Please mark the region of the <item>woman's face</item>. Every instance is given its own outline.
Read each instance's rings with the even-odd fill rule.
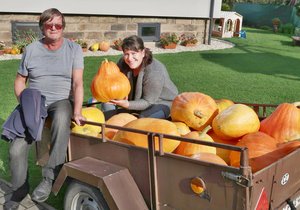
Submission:
[[[144,50],[135,51],[131,50],[125,50],[123,53],[123,57],[125,62],[132,70],[137,69],[140,67],[141,67],[142,62],[145,55],[145,54]]]
[[[51,40],[52,41],[56,41],[61,39],[62,38],[63,30],[62,21],[62,17],[58,16],[54,16],[53,18],[48,20],[48,21],[44,23],[43,28],[43,33],[47,39]]]

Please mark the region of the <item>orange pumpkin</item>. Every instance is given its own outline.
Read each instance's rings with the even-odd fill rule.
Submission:
[[[105,122],[105,124],[119,126],[121,127],[134,120],[138,118],[137,117],[131,114],[127,113],[120,113],[115,115],[114,115]],[[118,130],[119,129],[109,128],[106,127],[105,130],[105,136],[110,139],[114,139],[113,138],[115,134]]]
[[[107,51],[110,49],[110,43],[107,41],[103,41],[99,43],[99,50],[102,51],[106,52]]]
[[[230,106],[234,104],[234,102],[228,99],[216,99],[215,101],[218,107],[219,114],[221,112]]]
[[[180,135],[182,136],[192,131],[190,129],[184,122],[173,122],[176,126]]]
[[[179,121],[183,122],[195,130],[201,130],[207,126],[211,124],[211,122],[218,112],[217,104],[215,103],[214,99],[207,95],[199,92],[184,92],[175,97],[172,103],[171,110],[170,110],[172,121]]]
[[[300,102],[297,102],[293,103],[283,103],[278,106],[271,115],[264,119],[261,123],[260,130],[279,140],[282,140],[282,142],[285,142],[293,140],[298,139],[300,138],[300,109],[297,107],[300,103]]]
[[[92,94],[95,99],[101,102],[107,102],[114,99],[124,99],[129,94],[131,87],[130,88],[130,83],[127,77],[123,74],[115,63],[106,59],[102,62],[102,63],[97,73],[94,77],[90,87],[91,89]]]
[[[198,153],[191,156],[191,158],[197,159],[202,161],[211,162],[209,163],[214,163],[222,165],[228,165],[222,158],[217,155],[212,153],[202,152],[200,153]]]
[[[186,156],[191,156],[198,153],[202,152],[206,152],[216,154],[216,148],[214,147],[204,145],[200,144],[191,143],[189,142],[181,141],[179,145],[175,151],[174,152],[174,153]],[[189,133],[183,136],[183,137],[197,140],[201,140],[210,142],[214,142],[212,138],[207,134],[207,132],[211,127],[209,126],[206,128],[201,132],[196,131],[192,131]]]
[[[208,133],[208,135],[212,138],[214,142],[225,144],[231,145],[235,145],[237,144],[239,139],[223,139],[215,134],[211,129]],[[216,154],[220,157],[228,164],[230,163],[229,157],[231,150],[221,148],[217,147],[216,148]]]
[[[246,105],[242,104],[235,104],[230,106],[217,115],[213,120],[212,124],[213,130],[219,137],[226,139],[232,139],[241,137],[246,134],[259,131],[260,123],[258,116],[253,109]]]
[[[140,118],[130,122],[123,126],[125,128],[129,128],[147,131],[158,133],[167,134],[176,136],[180,136],[177,129],[176,125],[170,121],[162,119],[150,118]],[[148,146],[148,139],[147,135],[126,131],[119,130],[115,135],[113,139],[114,140],[125,143],[138,146],[147,148]],[[172,152],[176,149],[180,142],[180,141],[164,138],[163,139],[163,151],[166,152]],[[159,145],[158,137],[155,137],[155,148],[158,149]]]
[[[259,157],[273,151],[277,148],[278,141],[269,135],[259,131],[257,132],[247,134],[241,138],[239,142],[235,145],[238,146],[243,147],[247,147],[248,149],[248,158],[250,159],[254,158]],[[240,165],[240,152],[235,151],[231,151],[229,157],[230,161],[230,165],[233,166],[239,167]],[[255,165],[251,165],[250,162],[249,163],[251,167],[255,167]]]
[[[100,123],[104,123],[105,122],[105,118],[103,112],[99,109],[95,107],[84,107],[86,108],[82,108],[82,114],[86,119],[88,121]],[[71,127],[72,132],[86,135],[93,136],[98,136],[98,135],[101,131],[101,127],[99,126],[92,125],[86,124],[82,126],[77,125],[75,122],[72,122]]]
[[[298,140],[288,142],[284,143],[279,143],[277,149],[274,150],[261,156],[253,158],[250,159],[249,164],[251,165],[252,171],[253,172],[259,171],[260,170],[264,168],[282,158],[288,154],[292,152],[300,147],[300,141]]]

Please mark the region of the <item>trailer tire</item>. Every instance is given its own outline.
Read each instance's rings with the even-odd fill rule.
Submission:
[[[102,194],[99,189],[92,186],[76,180],[72,180],[69,184],[65,193],[64,202],[64,209],[69,210],[78,210],[82,209],[99,210],[109,210],[109,208]]]

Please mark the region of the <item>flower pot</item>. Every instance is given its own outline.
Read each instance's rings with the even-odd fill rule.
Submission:
[[[183,44],[183,46],[188,47],[193,47],[197,45],[193,43],[185,43],[187,44]]]
[[[82,51],[85,52],[87,52],[88,48],[82,47]]]
[[[175,49],[177,45],[176,43],[171,43],[167,45],[166,45],[161,46],[165,49]]]
[[[4,50],[0,50],[0,55],[3,55],[4,54]]]

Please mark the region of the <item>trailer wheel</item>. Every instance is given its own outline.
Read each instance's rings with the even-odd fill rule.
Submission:
[[[71,181],[65,193],[64,204],[64,209],[69,210],[109,210],[109,208],[102,194],[99,189],[96,188],[87,184],[74,180],[72,181]]]

